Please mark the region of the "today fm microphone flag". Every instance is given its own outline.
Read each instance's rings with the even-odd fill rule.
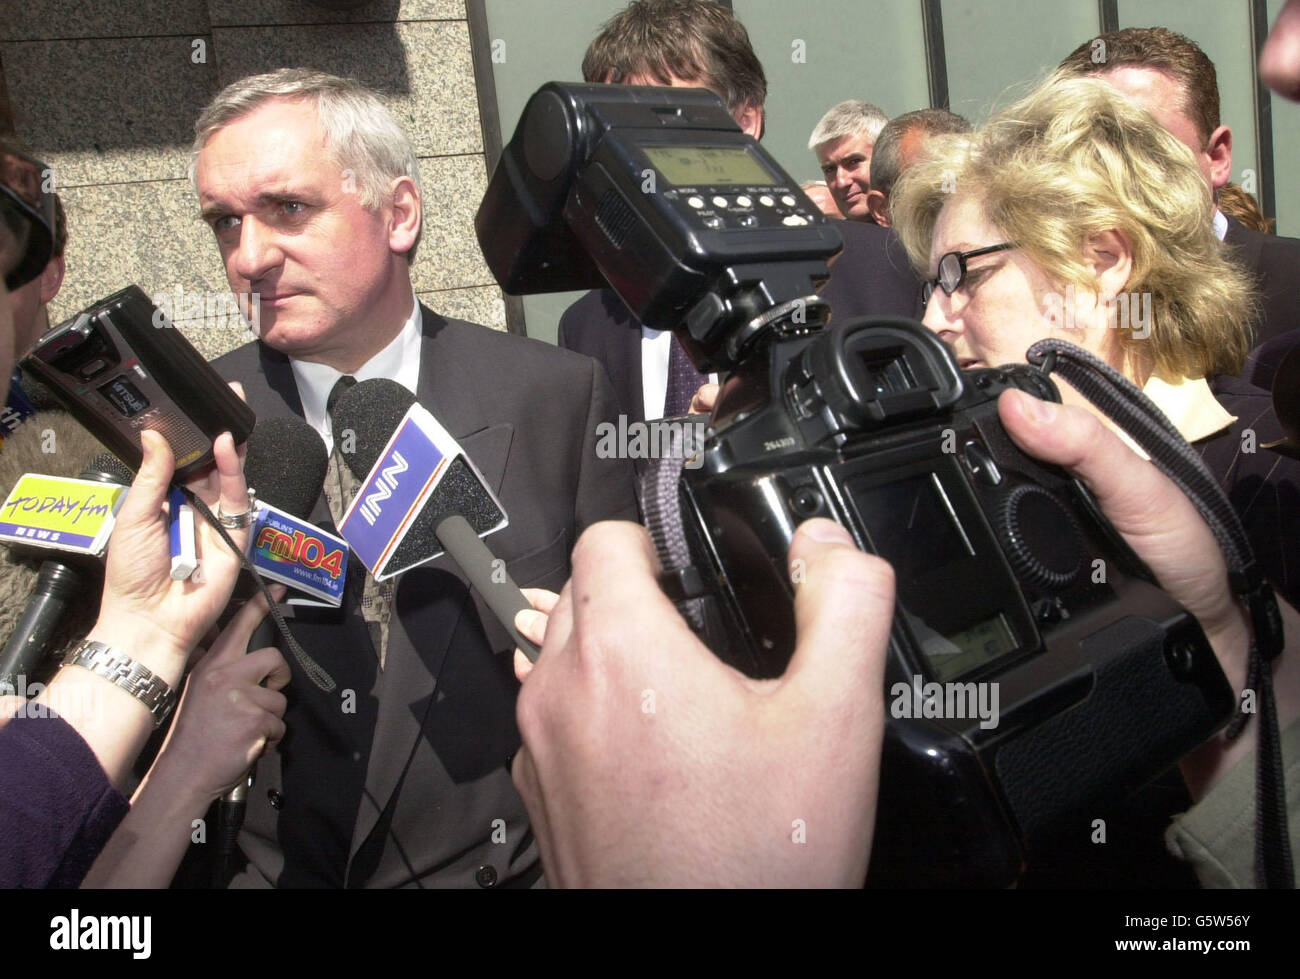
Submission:
[[[127,490],[126,486],[85,479],[27,473],[19,478],[0,508],[0,542],[96,556],[103,554]]]
[[[400,547],[415,524],[415,520],[447,474],[466,466],[472,471],[479,492],[487,495],[499,518],[477,532],[480,538],[503,528],[509,523],[504,510],[477,468],[452,437],[427,409],[416,403],[410,406],[361,486],[339,525],[339,532],[378,582],[387,580],[438,555],[425,553],[406,555]]]
[[[0,508],[0,542],[11,545],[45,549],[96,557],[103,556],[128,487],[83,479],[27,473],[20,478]],[[271,504],[259,501],[248,549],[249,561],[263,577],[286,584],[326,605],[340,606],[345,582],[347,543],[341,538]],[[185,498],[175,489],[171,494],[173,533],[177,530],[178,506]],[[173,566],[178,551],[173,538]],[[191,522],[189,549],[193,551]],[[189,577],[175,572],[173,578]]]
[[[303,435],[274,420],[258,426],[250,437],[245,476],[267,486],[267,495],[290,505],[284,509],[259,499],[247,553],[253,567],[266,579],[281,582],[325,605],[340,606],[345,583],[347,548],[345,540],[301,518],[294,510],[310,510],[310,503],[318,495],[326,463],[318,435],[298,419],[292,420],[305,429],[309,438],[305,448],[319,452],[319,465],[304,451],[290,452],[297,484],[306,481],[310,496],[276,471],[273,461],[286,449],[302,449]],[[0,543],[102,558],[128,487],[130,472],[123,469],[122,484],[29,472],[19,477],[0,509]],[[178,509],[184,497],[174,488],[171,495],[173,532],[180,525]],[[173,541],[173,561],[185,551],[183,539]],[[301,495],[308,499],[305,508],[296,502]],[[176,571],[173,578],[189,577]]]

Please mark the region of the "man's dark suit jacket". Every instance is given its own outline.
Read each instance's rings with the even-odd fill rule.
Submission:
[[[445,557],[402,575],[396,588],[385,667],[382,671],[358,607],[360,566],[353,555],[343,622],[294,624],[293,631],[305,650],[332,674],[339,689],[326,695],[304,675],[292,656],[285,739],[258,763],[240,844],[251,865],[234,883],[253,886],[494,886],[535,881],[540,870],[538,852],[506,764],[519,746],[511,654],[513,644],[450,559]],[[570,552],[581,529],[601,519],[636,518],[631,471],[626,460],[601,460],[596,456],[596,426],[613,416],[613,395],[603,371],[589,359],[550,346],[437,315],[424,307],[418,397],[476,463],[508,514],[509,525],[486,541],[517,583],[559,591],[568,574]],[[303,414],[289,359],[255,341],[213,362],[220,375],[241,382],[258,419]],[[323,497],[312,520],[330,521]]]
[[[1235,259],[1255,276],[1260,293],[1261,304],[1255,330],[1254,347],[1241,377],[1256,387],[1271,391],[1274,372],[1282,356],[1300,341],[1300,239],[1266,234],[1247,228],[1232,218],[1228,218],[1228,229],[1224,242],[1233,249]]]
[[[900,241],[892,230],[858,221],[833,221],[844,238],[844,249],[832,265],[830,278],[819,294],[832,305],[832,325],[859,316],[896,315],[919,319],[922,313],[921,281],[912,268]],[[612,380],[620,411],[631,421],[645,421],[641,350],[641,324],[612,290],[599,290],[589,293],[565,310],[558,327],[557,344],[592,357],[602,363]]]

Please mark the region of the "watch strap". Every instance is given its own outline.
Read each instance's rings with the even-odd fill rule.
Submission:
[[[169,685],[141,663],[103,642],[84,640],[78,644],[64,660],[64,666],[77,666],[103,677],[126,691],[146,706],[154,717],[155,727],[162,724],[176,704],[179,695]]]

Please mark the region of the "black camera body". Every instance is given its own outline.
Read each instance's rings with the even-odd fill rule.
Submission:
[[[886,671],[886,740],[870,882],[878,886],[986,886],[1014,881],[1036,841],[1049,838],[1065,816],[1079,816],[1077,832],[1087,831],[1086,806],[1123,798],[1211,735],[1233,710],[1233,696],[1196,620],[1158,588],[1077,479],[1025,456],[1006,435],[997,416],[997,396],[1010,387],[1059,402],[1052,380],[1029,365],[960,372],[948,348],[924,327],[900,318],[854,320],[810,337],[774,340],[763,358],[739,367],[727,380],[700,467],[683,469],[681,484],[685,529],[716,627],[709,636],[715,653],[751,676],[781,675],[795,646],[791,577],[785,558],[796,526],[812,516],[834,519],[851,531],[859,547],[888,559],[896,572],[897,604]]]
[[[1159,589],[1077,480],[1025,457],[1011,442],[996,416],[997,395],[1010,386],[1059,401],[1051,379],[1029,366],[961,372],[947,347],[918,323],[888,318],[825,325],[827,310],[816,295],[839,237],[777,164],[736,127],[717,98],[704,92],[550,83],[532,97],[490,183],[475,223],[489,265],[508,292],[611,285],[647,326],[672,327],[700,369],[728,369],[705,448],[679,478],[681,521],[693,561],[670,578],[681,598],[689,600],[714,653],[752,676],[777,677],[787,666],[795,641],[788,547],[799,522],[820,515],[842,523],[863,550],[883,555],[895,568],[899,594],[886,671],[886,735],[870,885],[991,886],[1014,882],[1032,849],[1072,816],[1085,828],[1088,808],[1122,796],[1167,768],[1228,720],[1234,697],[1196,620]]]

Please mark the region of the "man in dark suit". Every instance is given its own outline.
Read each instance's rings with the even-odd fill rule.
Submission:
[[[261,338],[215,362],[222,375],[240,381],[258,418],[300,415],[334,448],[330,397],[354,381],[386,376],[411,389],[473,459],[509,514],[509,525],[488,541],[517,583],[559,590],[567,576],[569,552],[580,530],[597,520],[635,516],[628,463],[596,456],[595,426],[612,415],[612,393],[601,369],[587,358],[436,314],[415,302],[408,265],[421,231],[421,205],[415,156],[399,126],[373,93],[352,82],[315,72],[288,69],[238,81],[217,96],[196,124],[196,183],[204,218],[213,228],[233,291],[253,298],[249,315]],[[446,557],[408,572],[391,588],[366,576],[354,556],[343,609],[334,619],[295,623],[298,641],[337,682],[335,693],[325,694],[296,668],[287,692],[286,738],[259,763],[239,846],[250,863],[236,885],[325,886],[493,886],[531,884],[540,874],[537,850],[507,767],[518,745],[508,636]],[[315,522],[338,522],[347,500],[345,466],[335,451]]]
[[[1300,342],[1300,239],[1261,233],[1228,216],[1225,243],[1236,250],[1238,262],[1256,273],[1260,295],[1260,308],[1255,347],[1251,352],[1241,375],[1242,379],[1259,388],[1271,390],[1277,368],[1284,356]]]
[[[588,82],[705,87],[721,97],[741,128],[755,138],[762,137],[766,78],[743,25],[723,6],[701,0],[637,0],[605,24],[583,58],[583,75]],[[707,379],[694,370],[670,335],[644,328],[610,290],[591,292],[564,312],[558,329],[557,344],[596,358],[608,371],[617,394],[620,412],[634,422],[685,413],[693,390]],[[834,323],[865,314],[921,317],[921,283],[893,231],[855,221],[834,221],[844,239],[844,249],[834,262],[830,279],[820,294],[831,304]]]
[[[1193,40],[1165,28],[1126,28],[1085,41],[1061,62],[1060,69],[1073,74],[1095,75],[1147,110],[1163,126],[1190,149],[1213,197],[1232,178],[1232,131],[1220,122],[1220,104],[1215,66]],[[1234,251],[1236,260],[1256,277],[1261,301],[1255,326],[1254,349],[1242,375],[1244,380],[1269,390],[1278,361],[1300,338],[1300,240],[1259,233],[1224,215],[1216,206],[1214,218],[1216,235]]]

